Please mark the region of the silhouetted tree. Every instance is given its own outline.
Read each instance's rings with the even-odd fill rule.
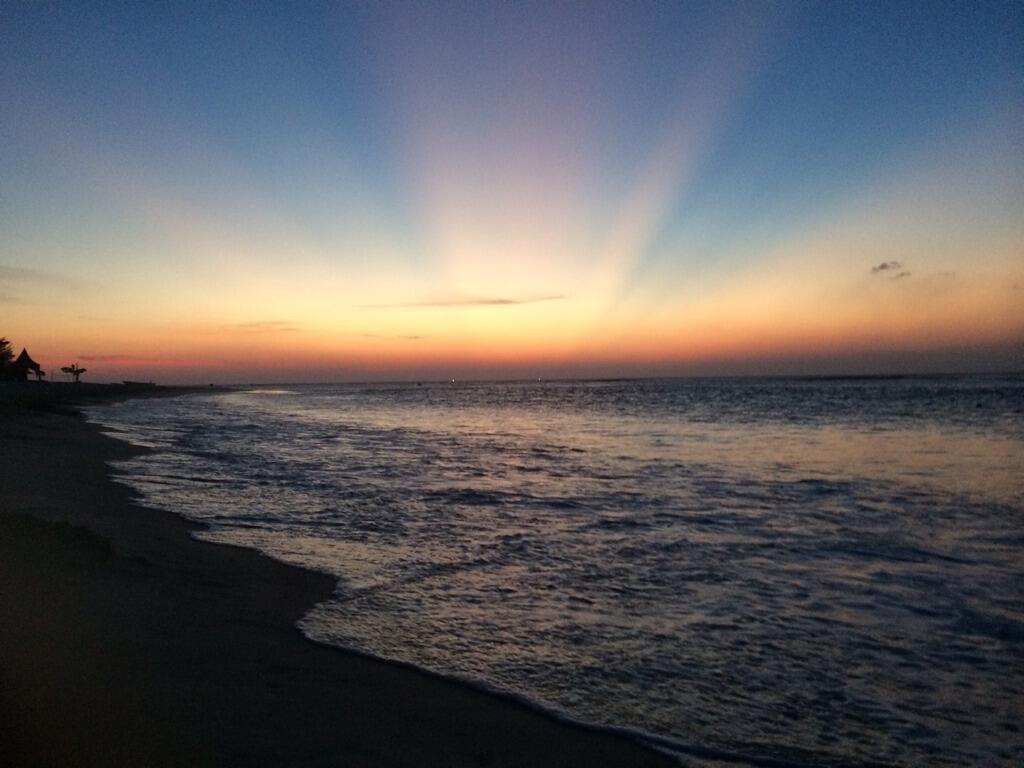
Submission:
[[[60,368],[62,372],[74,376],[74,383],[79,383],[79,378],[81,374],[85,373],[87,369],[79,367],[76,362],[71,365]]]
[[[10,342],[4,337],[0,337],[0,380],[6,379],[10,375],[8,369],[9,364],[13,361],[14,357]]]

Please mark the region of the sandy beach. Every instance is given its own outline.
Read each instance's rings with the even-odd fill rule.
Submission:
[[[253,551],[196,541],[190,534],[194,526],[175,515],[140,507],[127,489],[110,481],[105,462],[132,454],[136,449],[106,436],[69,409],[7,406],[0,413],[0,754],[8,766],[75,765],[615,766],[672,765],[673,761],[623,737],[566,724],[520,704],[412,669],[320,646],[305,639],[293,625],[314,604],[334,590],[332,578],[275,562]]]

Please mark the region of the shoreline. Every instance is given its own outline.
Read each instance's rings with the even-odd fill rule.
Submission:
[[[201,541],[190,535],[203,527],[175,514],[142,507],[128,489],[111,480],[107,461],[139,454],[144,450],[100,433],[102,427],[50,404],[39,408],[10,407],[5,413],[0,462],[5,478],[0,513],[0,752],[13,756],[12,765],[177,765],[187,762],[196,765],[677,765],[676,761],[625,735],[566,721],[525,701],[412,667],[316,643],[294,625],[313,605],[334,593],[334,578],[279,562],[253,550]],[[210,389],[162,388],[162,396]]]

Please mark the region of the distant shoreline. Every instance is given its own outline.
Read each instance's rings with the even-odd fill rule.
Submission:
[[[415,670],[318,645],[301,636],[294,622],[334,590],[333,578],[275,561],[250,550],[201,542],[190,536],[197,526],[176,515],[140,507],[128,489],[111,481],[106,462],[135,455],[141,450],[103,435],[100,428],[69,412],[78,404],[136,396],[169,396],[212,391],[209,387],[160,387],[141,393],[119,385],[31,384],[0,387],[4,421],[0,452],[7,479],[0,511],[0,750],[17,765],[402,765],[585,766],[670,765],[674,762],[629,738],[566,724],[515,702]]]
[[[38,386],[44,388],[53,387],[74,395],[76,387],[81,395],[108,398],[146,396],[174,396],[180,394],[233,391],[282,387],[354,386],[429,386],[473,384],[548,384],[645,382],[650,381],[775,382],[798,381],[818,382],[841,381],[881,382],[919,379],[945,381],[951,379],[1016,379],[1024,377],[1024,369],[1013,370],[956,372],[952,371],[919,373],[813,374],[802,373],[780,374],[688,374],[645,376],[570,376],[491,378],[457,378],[347,379],[335,381],[268,381],[227,384],[156,384],[141,382],[102,383],[82,382],[78,384],[63,381],[41,382],[32,381],[20,383],[0,382],[0,400],[5,388],[24,387],[26,391]]]

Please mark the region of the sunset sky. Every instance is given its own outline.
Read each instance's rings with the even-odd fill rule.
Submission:
[[[86,379],[227,382],[446,378],[1003,370],[1024,368],[1024,3],[558,3],[93,3],[5,2],[0,6],[0,333],[52,371],[75,360],[89,369]]]

